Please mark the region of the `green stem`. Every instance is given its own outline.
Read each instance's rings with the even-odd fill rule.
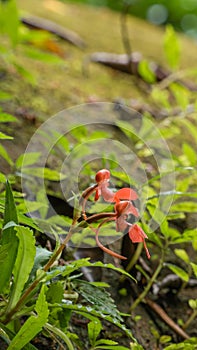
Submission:
[[[128,272],[130,272],[132,268],[136,263],[139,258],[139,257],[141,254],[143,248],[143,244],[141,243],[139,243],[136,250],[134,254],[127,265],[125,270]],[[120,278],[120,283],[123,283],[126,278],[125,274],[124,276],[123,274]]]
[[[51,267],[58,257],[62,252],[66,246],[71,237],[73,233],[73,226],[71,226],[71,228],[66,237],[62,243],[56,251],[52,256],[44,267],[43,269],[46,273],[48,271],[50,267]]]
[[[68,350],[74,350],[74,348],[70,340],[66,334],[62,331],[54,326],[50,325],[52,324],[46,323],[44,327],[45,328],[51,332],[55,334],[59,337],[64,341],[68,348]]]
[[[144,290],[135,301],[131,306],[130,308],[130,312],[131,312],[137,307],[140,302],[142,302],[145,297],[149,291],[155,281],[161,270],[163,266],[164,260],[164,255],[165,257],[164,250],[162,250],[162,255],[159,263],[157,267],[157,268],[152,276],[148,282]]]
[[[195,309],[192,313],[190,317],[188,319],[184,324],[182,327],[184,329],[188,328],[188,327],[193,320],[197,317],[197,309]]]

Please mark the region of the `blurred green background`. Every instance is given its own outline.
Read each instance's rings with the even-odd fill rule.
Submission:
[[[145,19],[157,25],[164,25],[168,23],[172,24],[175,29],[179,31],[183,32],[188,35],[197,40],[197,0],[135,0],[72,0],[68,0],[75,3],[79,2],[84,3],[95,6],[105,6],[117,11],[122,11],[124,4],[130,4],[129,12],[134,15],[141,18]],[[67,0],[62,0],[63,2],[67,2]]]

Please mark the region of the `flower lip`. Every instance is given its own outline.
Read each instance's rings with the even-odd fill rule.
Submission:
[[[107,181],[110,179],[110,171],[106,169],[102,169],[100,170],[96,173],[95,180],[98,184],[102,182]]]
[[[122,216],[131,214],[137,217],[139,217],[139,214],[137,208],[135,208],[133,204],[129,201],[122,201],[115,204],[115,210],[117,214],[117,217],[121,217]]]

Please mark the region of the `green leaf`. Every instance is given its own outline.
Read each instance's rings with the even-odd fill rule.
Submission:
[[[0,139],[6,139],[11,140],[14,138],[11,136],[7,135],[4,133],[0,131]]]
[[[0,263],[2,264],[5,259],[9,253],[9,249],[7,248],[9,248],[9,244],[4,244],[6,245],[0,246]]]
[[[183,281],[188,282],[189,278],[189,276],[187,272],[186,272],[181,268],[180,267],[170,263],[166,263],[166,266],[179,277],[183,280]]]
[[[61,173],[55,170],[47,168],[37,168],[31,167],[33,168],[23,168],[23,173],[34,177],[43,178],[47,180],[55,181],[59,181],[64,179],[68,176],[66,175]]]
[[[112,350],[130,350],[130,349],[123,346],[117,345],[99,345],[99,347],[95,347],[95,349],[99,349]]]
[[[197,203],[195,202],[189,201],[185,201],[183,202],[177,203],[172,205],[170,209],[170,212],[178,212],[176,211],[185,212],[196,212],[197,210]]]
[[[174,250],[174,253],[181,259],[186,263],[188,264],[190,261],[190,259],[187,253],[184,249],[178,249],[178,248]]]
[[[144,59],[140,61],[138,65],[138,72],[141,77],[148,83],[153,84],[151,83],[155,83],[156,79],[156,77],[153,71],[150,67],[150,63],[146,60]]]
[[[189,339],[177,344],[173,344],[168,346],[163,349],[166,350],[197,350],[197,338],[195,337],[191,338],[189,338]]]
[[[130,348],[125,348],[125,346],[117,345],[100,345],[97,347],[96,345],[95,349],[99,349],[114,350],[130,350]],[[105,339],[102,340],[105,342]]]
[[[17,118],[14,116],[10,114],[6,113],[0,113],[0,123],[15,122],[17,121]]]
[[[131,350],[144,350],[144,348],[140,345],[136,343],[130,343],[130,346]]]
[[[195,166],[197,162],[197,157],[195,149],[190,145],[189,144],[184,142],[182,148],[183,152],[187,158],[188,162],[188,165]]]
[[[43,208],[48,208],[47,204],[43,201],[44,202],[32,201],[25,201],[21,203],[17,206],[17,209],[24,213],[37,211],[39,209],[45,207]]]
[[[104,344],[107,345],[117,345],[119,344],[115,341],[108,339],[100,339],[96,341],[96,346],[101,345],[99,344],[104,345]],[[116,348],[117,350],[117,347]]]
[[[49,302],[51,304],[55,303],[59,303],[61,302],[63,298],[64,290],[63,284],[59,281],[55,282],[57,283],[52,283],[49,287],[48,292],[47,290],[46,296],[47,302]]]
[[[17,168],[21,168],[22,166],[24,167],[35,164],[39,158],[41,154],[40,152],[32,152],[28,153],[25,153],[20,155],[16,161],[16,163],[15,164]]]
[[[168,335],[163,335],[159,338],[159,342],[162,344],[165,344],[171,341],[172,337]]]
[[[12,99],[12,95],[6,92],[2,91],[0,91],[0,100],[5,100]]]
[[[17,253],[18,245],[18,239],[16,235],[15,228],[16,227],[12,226],[7,228],[3,230],[2,229],[1,240],[2,247],[6,245],[7,249],[8,249],[8,253],[3,262],[1,266],[0,291],[0,292],[4,291],[5,287],[6,288],[10,278],[12,274],[12,271],[14,266]],[[13,223],[18,224],[18,220],[16,208],[12,191],[9,183],[7,180],[6,185],[5,203],[4,220],[4,226],[10,222],[15,222]]]
[[[5,1],[0,3],[0,26],[2,29],[2,31],[8,35],[13,46],[17,45],[18,38],[18,34],[19,20],[17,6],[15,0],[8,0],[10,1]]]
[[[188,302],[190,307],[194,310],[197,309],[197,299],[190,299]]]
[[[94,320],[96,321],[92,321],[88,323],[88,335],[90,342],[92,346],[95,346],[96,340],[100,333],[102,329],[102,325],[100,321],[98,320]]]
[[[4,174],[0,172],[0,181],[1,183],[5,183],[6,182],[6,178]]]
[[[191,137],[192,135],[193,140],[196,142],[197,127],[195,126],[193,122],[188,119],[184,118],[180,118],[179,121],[179,123],[183,125],[184,129],[187,128],[187,133],[188,131]]]
[[[12,62],[14,66],[20,75],[28,81],[31,85],[35,85],[36,83],[36,81],[35,74],[32,74],[31,71],[30,71],[26,69],[21,65],[17,63],[19,62]]]
[[[18,251],[14,268],[13,272],[14,278],[9,302],[8,306],[8,310],[12,309],[18,301],[20,297],[24,287],[28,279],[34,263],[34,259],[36,252],[35,243],[35,239],[33,235],[33,231],[31,231],[28,227],[18,226],[16,228],[16,234],[19,240]]]
[[[49,311],[48,310],[48,304],[47,304],[44,292],[44,288],[43,286],[39,295],[36,303],[35,310],[37,314],[29,317],[12,340],[7,350],[20,350],[27,344],[42,330],[43,326],[47,323]]]
[[[106,315],[109,315],[115,319],[120,322],[122,322],[122,318],[119,311],[116,306],[108,291],[107,291],[103,288],[98,288],[91,284],[86,282],[80,281],[77,291],[78,290],[80,291],[80,295],[85,299],[88,304],[93,306],[94,310],[96,310]]]
[[[4,335],[4,339],[6,338],[8,346],[10,343],[10,339],[13,339],[15,335],[15,334],[11,329],[10,331],[9,326],[7,327],[1,323],[0,326],[0,332],[2,336],[5,331],[6,334]],[[28,344],[22,348],[24,349],[22,350],[39,350],[36,347],[29,343],[30,344]]]
[[[25,54],[28,56],[26,57],[34,58],[32,59],[37,60],[45,62],[51,64],[61,64],[65,61],[58,56],[51,53],[47,53],[37,49],[34,46],[33,48],[29,47],[27,49],[26,47]]]
[[[172,25],[168,25],[166,28],[166,30],[164,40],[164,50],[167,60],[168,63],[171,68],[174,69],[178,68],[180,61],[180,44],[177,36],[174,29],[173,29]]]
[[[41,269],[46,262],[48,261],[52,254],[53,253],[44,248],[40,247],[36,247],[36,255],[34,261],[34,265],[31,272],[30,276],[30,280],[34,280],[32,279],[36,277],[36,274],[37,270]]]
[[[193,229],[188,229],[183,232],[183,234],[176,235],[174,236],[172,241],[174,241],[171,243],[175,244],[180,243],[190,242],[194,243],[197,239],[197,228]]]
[[[61,304],[62,308],[66,308],[66,309],[74,311],[92,320],[92,316],[102,318],[100,319],[104,319],[109,322],[115,325],[125,332],[126,333],[128,337],[132,338],[134,341],[134,339],[130,330],[126,328],[126,326],[112,316],[107,314],[102,314],[104,313],[99,310],[95,310],[93,307],[87,306],[83,306],[80,304]],[[54,304],[54,308],[55,306],[57,304]]]
[[[169,91],[165,90],[162,90],[157,87],[153,86],[155,87],[152,90],[151,95],[153,99],[157,103],[167,109],[167,110],[171,108],[169,101]]]
[[[13,164],[13,162],[9,155],[4,147],[0,144],[0,156],[7,161],[8,164],[12,166]]]
[[[197,278],[197,264],[193,263],[190,263],[192,267],[195,277]]]
[[[45,326],[45,328],[49,330],[51,332],[55,334],[64,341],[67,346],[67,349],[72,350],[74,350],[74,348],[69,338],[66,333],[61,330],[53,325],[52,325],[48,323]]]
[[[76,261],[71,264],[70,264],[64,268],[62,272],[60,272],[63,277],[70,275],[73,272],[83,267],[97,267],[108,268],[120,273],[136,281],[129,273],[124,270],[120,268],[115,267],[114,265],[110,263],[108,264],[103,263],[100,261],[92,263],[88,261],[89,259],[90,258],[85,258]]]
[[[20,223],[21,224],[29,226],[32,228],[33,228],[38,231],[43,232],[41,228],[42,227],[40,227],[34,222],[32,218],[27,216],[22,213],[18,212],[18,219]]]
[[[183,86],[178,84],[179,83],[172,83],[170,86],[170,90],[174,96],[176,100],[177,105],[181,107],[184,110],[186,110],[190,102],[189,101],[190,96],[189,93],[190,93],[188,89],[187,88]]]

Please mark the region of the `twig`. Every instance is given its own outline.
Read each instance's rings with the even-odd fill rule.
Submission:
[[[154,302],[150,299],[146,297],[145,300],[146,304],[150,307],[151,307],[152,310],[157,313],[162,320],[172,329],[179,335],[183,338],[185,339],[189,339],[189,335],[173,321],[168,315],[158,304]]]
[[[128,63],[128,65],[131,75],[133,70],[131,57],[132,51],[132,50],[129,38],[128,29],[126,18],[128,13],[129,7],[132,5],[125,1],[124,0],[123,9],[120,19],[121,27],[121,32],[123,44],[125,51],[127,55]]]
[[[62,39],[69,42],[69,43],[82,49],[86,46],[84,41],[81,39],[79,35],[72,31],[67,29],[60,25],[52,21],[42,18],[35,16],[29,16],[27,17],[23,17],[21,18],[21,22],[25,25],[31,28],[44,30],[56,35],[57,36]]]

